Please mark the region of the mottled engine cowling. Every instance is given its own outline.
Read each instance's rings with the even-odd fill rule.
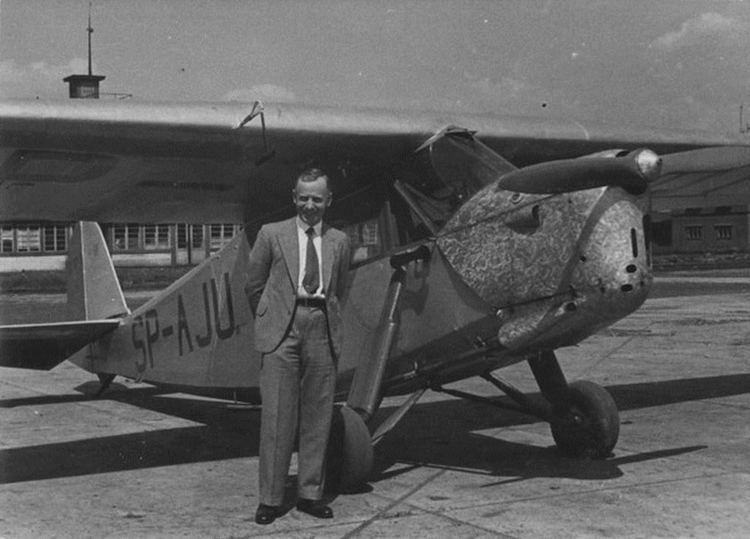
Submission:
[[[587,336],[636,310],[646,298],[652,282],[652,277],[645,238],[643,214],[633,197],[619,187],[605,187],[554,195],[532,195],[509,192],[494,182],[480,191],[458,210],[439,234],[438,245],[452,266],[467,284],[483,299],[495,307],[502,322],[498,335],[500,341],[506,348],[519,349],[533,340],[535,348],[552,348],[575,344]]]

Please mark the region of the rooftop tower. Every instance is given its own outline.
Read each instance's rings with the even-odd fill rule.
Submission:
[[[64,78],[63,81],[69,83],[69,98],[90,98],[99,99],[99,83],[107,77],[92,74],[92,54],[91,35],[94,31],[91,22],[91,2],[89,2],[88,25],[86,29],[88,34],[88,75],[74,74]]]

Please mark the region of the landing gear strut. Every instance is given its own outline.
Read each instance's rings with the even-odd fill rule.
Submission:
[[[399,303],[406,281],[408,265],[418,261],[429,262],[431,250],[423,244],[390,256],[390,264],[394,270],[388,288],[380,321],[373,337],[370,355],[365,357],[356,369],[345,405],[335,408],[329,442],[327,477],[327,488],[344,492],[354,490],[365,483],[373,467],[373,447],[397,422],[419,398],[424,390],[417,391],[387,420],[371,435],[368,425],[379,408],[382,399],[381,386],[392,346],[400,326]]]
[[[616,444],[619,434],[619,413],[612,397],[604,388],[590,381],[579,381],[568,385],[554,353],[550,351],[545,351],[529,360],[529,364],[543,395],[552,404],[552,415],[549,420],[553,437],[561,453],[567,456],[593,458],[599,459],[608,457]]]
[[[601,459],[610,456],[619,436],[619,413],[612,397],[606,389],[590,381],[578,381],[568,385],[553,351],[543,351],[528,361],[543,396],[543,401],[530,398],[511,385],[487,372],[481,376],[507,394],[518,406],[511,405],[461,391],[437,387],[432,389],[470,400],[487,403],[500,408],[510,409],[538,417],[550,423],[552,434],[560,452],[565,456]]]

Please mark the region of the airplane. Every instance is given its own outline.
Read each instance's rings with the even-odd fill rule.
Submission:
[[[66,359],[100,377],[99,397],[117,375],[175,390],[258,403],[259,354],[253,348],[253,317],[243,290],[248,254],[260,225],[292,215],[291,182],[303,168],[316,164],[329,172],[335,197],[326,219],[353,239],[350,292],[343,305],[345,344],[338,364],[337,405],[331,437],[331,475],[340,489],[355,488],[368,480],[375,447],[429,389],[506,408],[504,402],[445,387],[455,381],[479,376],[510,397],[515,409],[547,421],[559,451],[573,457],[608,458],[619,436],[619,412],[607,389],[588,381],[568,382],[555,356],[556,349],[575,345],[638,309],[647,297],[653,281],[648,213],[665,208],[745,200],[749,192],[750,146],[732,137],[688,132],[599,127],[572,121],[504,116],[284,105],[107,102],[92,100],[0,102],[0,214],[5,221],[76,222],[68,256],[68,321],[0,326],[0,366],[49,370]],[[98,222],[159,223],[241,222],[244,231],[217,253],[136,309],[128,308]],[[527,362],[540,388],[540,395],[526,395],[495,372],[519,362]],[[377,414],[383,397],[405,395],[403,403],[384,420]]]

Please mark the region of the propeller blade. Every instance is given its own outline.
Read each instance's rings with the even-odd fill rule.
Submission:
[[[659,177],[661,166],[661,158],[651,150],[639,149],[620,157],[605,157],[597,156],[544,162],[511,172],[501,177],[497,183],[498,188],[520,193],[537,194],[555,194],[583,190],[605,186],[618,186],[635,195],[645,193],[649,183]]]

